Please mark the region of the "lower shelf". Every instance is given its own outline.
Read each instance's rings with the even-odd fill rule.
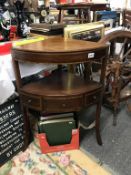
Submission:
[[[78,111],[82,109],[83,107],[99,102],[101,96],[102,88],[102,84],[98,82],[94,81],[88,81],[83,78],[84,77],[77,76],[71,73],[57,71],[46,77],[35,82],[33,82],[23,86],[20,91],[21,100],[24,105],[28,106],[28,108],[32,108],[37,110],[42,111],[49,113],[56,113],[67,112]]]

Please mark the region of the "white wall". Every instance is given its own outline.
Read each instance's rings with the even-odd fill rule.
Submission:
[[[131,8],[131,0],[108,0],[110,3],[111,8],[122,8],[120,9],[127,8]],[[127,3],[127,7],[126,5]]]

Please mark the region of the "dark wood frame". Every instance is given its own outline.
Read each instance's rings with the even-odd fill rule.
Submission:
[[[93,11],[105,10],[109,9],[110,4],[106,3],[74,3],[76,4],[72,3],[74,4],[68,3],[70,4],[59,4],[58,3],[57,8],[59,11],[58,22],[63,23],[64,21],[64,11],[66,10],[75,9],[73,10],[77,9],[78,11],[78,15],[79,13],[78,17],[79,19],[77,20],[81,22],[79,23],[90,22],[91,22],[90,10],[91,11],[95,12]],[[84,18],[82,18],[82,15],[84,9]]]

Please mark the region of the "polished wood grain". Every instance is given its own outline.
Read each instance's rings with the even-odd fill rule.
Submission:
[[[12,53],[15,60],[27,61],[41,63],[41,62],[48,63],[70,63],[86,62],[88,58],[88,53],[93,52],[95,51],[97,56],[100,55],[100,56],[105,54],[105,48],[108,46],[104,44],[100,44],[93,42],[82,41],[82,40],[65,39],[61,37],[54,37],[56,38],[51,38],[41,41],[38,42],[15,47],[12,49]],[[37,60],[36,58],[37,56]]]
[[[58,54],[62,52],[66,53],[71,52],[84,52],[86,51],[99,49],[107,47],[105,44],[101,44],[93,42],[86,41],[80,40],[69,39],[65,39],[62,37],[53,37],[55,38],[51,38],[44,40],[32,43],[19,46],[16,46],[12,49],[15,50],[20,50],[29,52],[33,52],[33,53],[37,52],[48,53],[49,51],[50,55],[52,53],[56,53]]]
[[[27,93],[36,94],[40,96],[47,97],[57,97],[61,96],[61,97],[80,95],[93,91],[96,89],[99,89],[103,86],[99,83],[94,81],[85,81],[84,78],[80,77],[70,73],[57,71],[57,72],[52,74],[49,76],[39,80],[40,81],[30,83],[22,87],[22,91],[26,92]]]

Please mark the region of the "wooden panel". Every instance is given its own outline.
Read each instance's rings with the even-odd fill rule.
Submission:
[[[21,95],[21,100],[24,106],[25,105],[26,105],[30,108],[38,110],[41,110],[41,100],[39,96],[24,94],[26,93],[21,93],[20,97]]]
[[[67,112],[78,111],[82,108],[83,104],[83,96],[74,96],[76,97],[71,97],[67,98],[66,96],[66,98],[56,97],[56,99],[52,98],[47,98],[43,100],[43,110],[46,112],[56,112],[54,113],[59,112],[59,113],[62,112]]]
[[[90,94],[85,95],[85,105],[87,105],[87,106],[98,102],[100,99],[100,91],[96,91],[98,92],[94,92]]]

